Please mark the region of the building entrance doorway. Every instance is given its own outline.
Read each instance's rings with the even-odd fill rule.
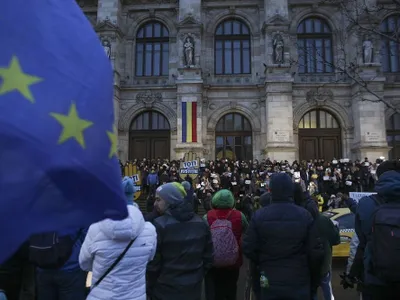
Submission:
[[[249,120],[239,113],[230,113],[223,116],[218,122],[216,128],[216,158],[225,158],[235,160],[252,160],[253,155],[252,140],[252,129]]]
[[[165,159],[170,159],[170,125],[166,117],[160,113],[155,111],[145,111],[136,117],[133,121],[130,128],[129,157],[130,160],[147,158],[148,159],[154,159],[158,158]]]
[[[341,135],[341,130],[338,121],[333,115],[326,111],[317,109],[310,111],[303,116],[299,123],[299,156],[301,161],[304,160],[324,159],[329,161],[335,158],[342,158]]]

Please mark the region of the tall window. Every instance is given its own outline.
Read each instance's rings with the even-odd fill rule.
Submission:
[[[215,34],[215,74],[218,75],[241,74],[247,74],[251,73],[250,41],[250,32],[248,27],[242,22],[238,20],[227,20],[218,25]]]
[[[332,32],[329,26],[325,20],[314,17],[303,20],[298,26],[297,33],[299,62],[299,73],[328,73],[333,72],[332,33]]]
[[[382,37],[382,42],[381,40],[382,48],[381,55],[383,71],[386,72],[400,72],[400,30],[400,15],[392,15],[385,19],[381,24],[380,29],[383,34],[388,37]]]
[[[223,116],[218,122],[216,128],[216,158],[223,158],[243,160],[252,160],[252,129],[249,120],[239,113],[231,113]]]
[[[389,147],[393,147],[392,148],[389,153],[389,159],[400,159],[400,114],[395,113],[386,123],[386,128],[387,140]]]
[[[137,33],[136,46],[136,76],[164,76],[168,75],[169,63],[169,33],[167,28],[160,22],[149,22],[140,27]]]

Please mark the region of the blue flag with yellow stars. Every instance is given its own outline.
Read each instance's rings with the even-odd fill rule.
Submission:
[[[4,261],[25,241],[34,233],[43,233],[84,227],[106,218],[118,220],[127,217],[127,208],[122,189],[120,169],[116,155],[117,149],[117,132],[114,125],[113,102],[113,74],[111,65],[92,27],[74,0],[47,0],[37,1],[15,0],[2,0],[0,6],[0,111],[0,263]]]

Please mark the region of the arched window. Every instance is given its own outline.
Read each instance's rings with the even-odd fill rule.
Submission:
[[[223,116],[218,122],[216,128],[216,158],[224,158],[246,160],[252,160],[252,129],[249,120],[239,113],[230,113]]]
[[[311,17],[304,20],[298,25],[297,32],[297,38],[299,61],[299,73],[328,73],[333,72],[332,33],[331,29],[325,20],[315,17]]]
[[[251,73],[250,39],[250,32],[248,27],[242,22],[238,20],[228,20],[219,24],[215,33],[215,75],[242,74],[247,74]]]
[[[300,120],[299,125],[299,129],[336,129],[340,128],[338,123],[335,117],[329,113],[323,110],[312,110],[304,115],[302,119]]]
[[[160,113],[155,111],[146,111],[136,117],[133,121],[131,125],[131,130],[137,131],[154,130],[170,130],[170,126],[168,121],[166,117]]]
[[[167,28],[160,22],[149,22],[140,27],[137,33],[136,40],[136,76],[167,76],[169,68],[169,33]]]
[[[388,17],[381,23],[380,30],[384,36],[382,37],[381,44],[382,44],[381,55],[383,71],[386,72],[400,72],[400,45],[399,41],[400,27],[400,15],[393,15]]]
[[[400,159],[400,114],[395,114],[390,117],[386,124],[386,128],[387,140],[389,147],[393,147],[392,148],[389,153],[389,159]]]

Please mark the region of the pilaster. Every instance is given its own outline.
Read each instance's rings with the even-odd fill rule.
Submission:
[[[298,150],[294,141],[293,120],[292,88],[293,80],[288,71],[291,68],[288,66],[285,68],[282,67],[273,69],[267,78],[265,83],[266,95],[266,109],[267,131],[267,141],[264,152],[268,158],[279,160],[286,160],[293,161],[296,159]]]
[[[177,123],[177,144],[175,150],[177,158],[182,158],[186,152],[195,152],[198,157],[203,157],[202,127],[203,103],[202,99],[203,89],[203,82],[200,68],[181,68],[177,70],[179,74],[176,81],[177,87],[177,114],[178,118]]]
[[[379,100],[384,96],[384,84],[385,78],[378,75],[379,64],[374,63],[372,64],[365,64],[361,66],[361,70],[359,74],[360,79],[359,82],[353,82],[352,87],[352,111],[354,123],[354,135],[352,151],[354,158],[362,159],[367,156],[370,160],[381,156],[388,157],[389,149],[386,138],[385,115],[385,106],[383,102]],[[364,88],[364,82],[366,85]]]
[[[175,150],[176,158],[183,158],[186,153],[190,152],[194,153],[199,157],[203,157],[203,142],[202,125],[203,103],[202,99],[203,91],[203,85],[201,65],[201,38],[203,26],[201,22],[201,0],[181,0],[179,5],[177,50],[178,52],[178,77],[176,78],[177,92],[177,144]]]
[[[266,114],[267,126],[267,140],[264,152],[268,158],[279,160],[288,160],[292,161],[296,159],[297,151],[296,145],[294,141],[292,91],[293,78],[290,72],[289,37],[288,0],[264,0],[264,21],[262,29],[265,41],[265,58],[266,62],[265,67]]]
[[[114,109],[115,125],[118,129],[119,110],[120,104],[120,80],[122,72],[121,67],[120,54],[124,35],[121,29],[122,19],[121,20],[122,5],[121,0],[98,0],[97,23],[95,29],[105,50],[105,54],[109,57],[113,70],[114,84],[114,94],[113,98],[114,104]],[[127,148],[126,145],[121,145],[121,141],[119,137],[118,144],[118,155],[122,158],[127,158],[127,153],[121,149]],[[122,137],[127,133],[121,133]]]

